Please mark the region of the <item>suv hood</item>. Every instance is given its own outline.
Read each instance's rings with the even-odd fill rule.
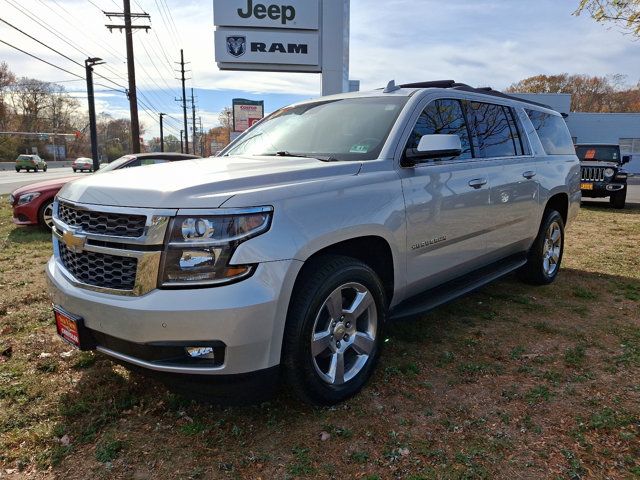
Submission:
[[[52,190],[57,190],[64,186],[68,182],[78,179],[78,176],[70,176],[61,178],[44,181],[22,186],[13,191],[12,194],[16,198],[20,195],[31,192],[40,192]]]
[[[326,181],[328,177],[358,174],[361,167],[360,162],[324,162],[311,158],[285,157],[237,157],[214,157],[153,165],[142,168],[131,168],[93,175],[68,184],[59,192],[58,197],[69,201],[94,205],[163,208],[217,208],[236,194],[272,188],[293,183]],[[265,203],[270,200],[265,195]]]

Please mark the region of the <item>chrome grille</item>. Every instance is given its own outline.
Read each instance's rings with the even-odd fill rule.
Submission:
[[[122,237],[136,238],[144,235],[147,217],[144,215],[134,215],[93,211],[85,210],[60,202],[58,208],[58,219],[70,227],[78,227],[85,233]]]
[[[135,285],[138,259],[87,251],[76,253],[68,249],[63,242],[58,242],[60,259],[66,270],[77,280],[86,284],[103,288],[122,290],[133,290]]]
[[[605,167],[581,167],[581,180],[586,181],[604,181],[605,178],[604,173]]]

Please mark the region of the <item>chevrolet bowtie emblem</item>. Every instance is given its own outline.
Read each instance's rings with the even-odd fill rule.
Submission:
[[[70,231],[64,231],[62,236],[62,240],[69,250],[75,253],[81,253],[84,249],[86,241],[86,236],[77,234],[75,232],[68,230]]]

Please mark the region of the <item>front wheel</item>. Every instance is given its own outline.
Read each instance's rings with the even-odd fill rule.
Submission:
[[[609,199],[611,206],[616,209],[623,209],[625,208],[627,192],[627,187],[619,191],[612,194]]]
[[[305,266],[293,294],[286,324],[283,353],[283,363],[288,383],[302,400],[315,405],[329,405],[339,403],[358,393],[368,381],[378,360],[382,339],[382,331],[386,317],[386,302],[385,293],[380,279],[370,267],[354,258],[332,255],[327,255],[311,261]]]
[[[46,166],[44,166],[43,169],[44,172],[46,172],[48,167]]]
[[[52,221],[53,213],[53,200],[48,200],[40,209],[38,215],[38,222],[40,227],[46,230],[52,230],[53,226],[53,219]]]
[[[21,170],[21,168],[20,167],[16,167],[15,170],[15,171],[19,173]]]
[[[535,285],[546,285],[552,283],[557,276],[560,269],[564,246],[564,222],[562,216],[555,210],[549,209],[545,211],[538,235],[528,254],[527,262],[518,272],[521,279],[527,283]]]

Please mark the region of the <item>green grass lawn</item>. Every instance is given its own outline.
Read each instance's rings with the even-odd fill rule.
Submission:
[[[283,391],[271,401],[254,407],[224,408],[194,403],[144,377],[117,366],[103,356],[73,351],[56,337],[43,272],[51,247],[49,236],[36,230],[13,227],[5,196],[0,203],[0,478],[176,478],[185,479],[250,478],[469,479],[484,478],[517,479],[640,478],[640,205],[620,211],[590,205],[569,228],[563,268],[555,285],[538,288],[527,286],[510,277],[426,315],[422,320],[391,324],[380,365],[369,386],[355,398],[335,408],[314,408],[303,405]]]

